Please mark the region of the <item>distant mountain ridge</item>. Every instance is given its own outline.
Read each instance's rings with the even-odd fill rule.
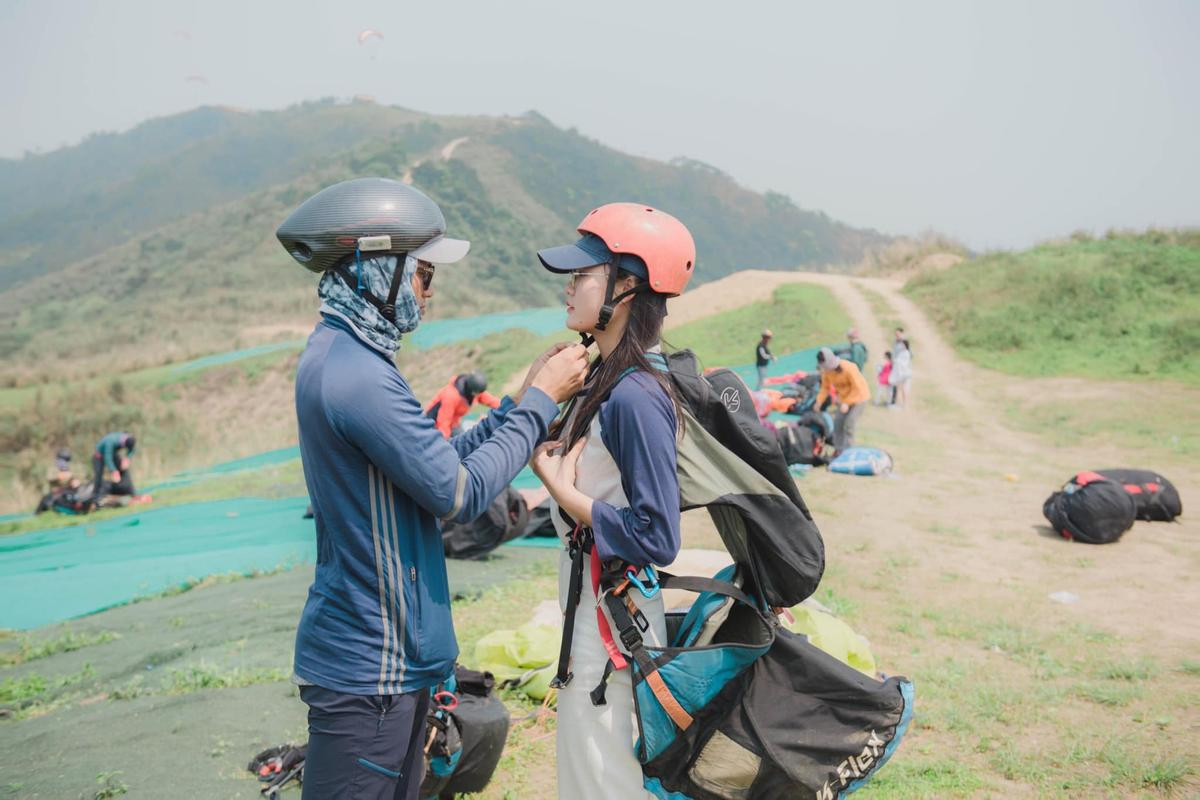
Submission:
[[[258,341],[264,328],[301,323],[313,315],[313,276],[293,265],[272,236],[277,225],[296,204],[322,187],[353,176],[376,175],[410,180],[441,204],[452,232],[474,242],[467,260],[439,274],[433,313],[441,317],[556,303],[561,283],[536,267],[535,248],[572,238],[575,223],[597,203],[630,199],[662,207],[687,222],[698,242],[698,283],[744,268],[819,268],[856,263],[867,249],[887,242],[887,237],[797,207],[783,194],[749,192],[716,168],[685,158],[666,163],[630,156],[556,126],[535,112],[518,117],[437,116],[370,103],[318,101],[278,111],[245,112],[207,107],[145,123],[126,133],[97,135],[72,148],[0,163],[0,359],[14,363],[14,382],[99,371],[98,357],[120,368],[174,360]]]

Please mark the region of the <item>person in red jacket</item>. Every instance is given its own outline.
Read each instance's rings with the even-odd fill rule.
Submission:
[[[487,381],[481,372],[459,374],[438,392],[426,409],[426,415],[435,421],[436,428],[448,439],[457,432],[462,417],[467,413],[474,402],[478,402],[494,410],[500,406],[500,400],[486,391]]]

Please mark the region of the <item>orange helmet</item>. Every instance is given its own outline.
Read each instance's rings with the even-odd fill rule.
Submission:
[[[584,236],[577,244],[544,249],[537,254],[547,270],[563,273],[607,263],[611,263],[646,280],[651,291],[672,296],[682,293],[694,270],[696,254],[694,241],[688,229],[672,215],[642,204],[619,202],[604,205],[593,210],[578,224],[577,231]]]
[[[681,294],[693,273],[696,255],[695,243],[688,229],[678,219],[667,213],[639,203],[609,203],[591,211],[576,228],[581,233],[591,233],[602,239],[609,249],[615,253],[635,255],[642,259],[648,272],[647,279],[652,291],[673,296]]]

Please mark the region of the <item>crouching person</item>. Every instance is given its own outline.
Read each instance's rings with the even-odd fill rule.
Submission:
[[[331,186],[303,203],[278,230],[277,237],[298,262],[323,275],[319,285],[322,319],[310,337],[297,369],[295,398],[305,482],[316,513],[317,567],[297,633],[293,671],[309,710],[309,742],[303,787],[303,798],[416,798],[423,771],[423,747],[429,688],[449,676],[458,653],[438,519],[467,521],[481,514],[525,465],[558,413],[557,405],[581,387],[587,360],[581,345],[553,347],[532,366],[521,389],[465,434],[446,440],[425,413],[393,359],[403,335],[416,328],[432,291],[434,264],[455,262],[467,254],[468,242],[446,238],[444,218],[437,204],[410,186],[382,179],[360,179]]]

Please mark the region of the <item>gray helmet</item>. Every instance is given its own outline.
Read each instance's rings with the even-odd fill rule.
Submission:
[[[364,256],[408,254],[422,260],[440,263],[451,263],[464,257],[469,249],[469,242],[445,238],[446,220],[437,204],[417,189],[398,181],[381,178],[360,178],[346,181],[327,187],[304,202],[281,224],[276,233],[278,239],[295,260],[313,272],[321,273],[333,269],[346,257],[358,251]]]

